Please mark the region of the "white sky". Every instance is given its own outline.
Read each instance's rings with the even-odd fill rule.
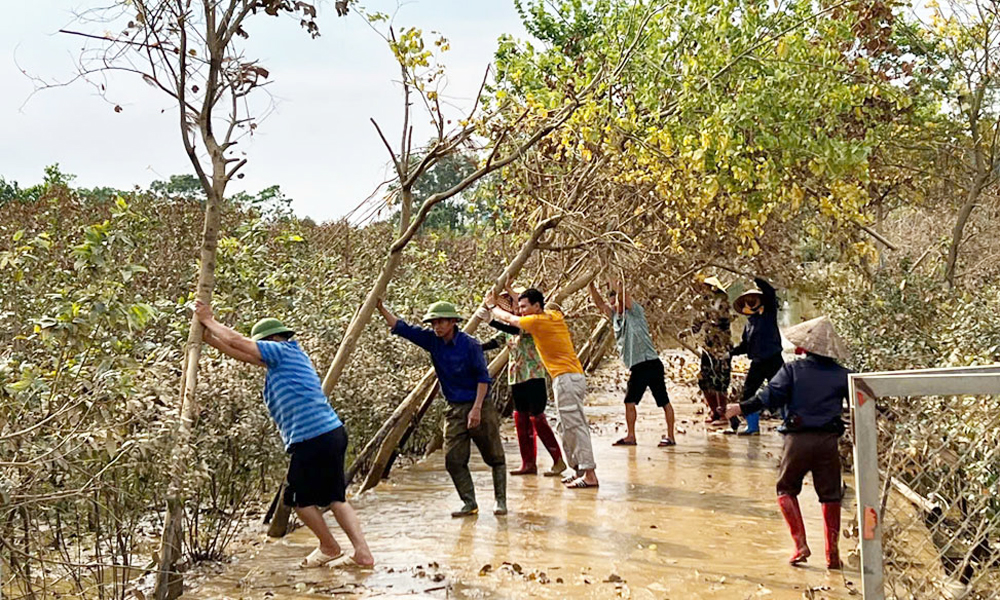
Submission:
[[[312,40],[293,20],[258,17],[251,27],[248,56],[256,56],[272,75],[270,90],[278,102],[276,111],[260,124],[253,138],[239,143],[249,157],[245,179],[234,183],[230,191],[255,191],[277,183],[294,202],[295,213],[322,221],[345,215],[386,178],[388,156],[368,118],[374,117],[393,140],[398,139],[401,116],[401,93],[395,83],[399,72],[386,45],[356,13],[337,19],[331,2],[325,3],[319,21],[322,37]],[[100,0],[30,0],[9,9],[0,24],[0,176],[26,186],[42,181],[44,166],[58,162],[63,171],[78,175],[75,184],[84,187],[110,186],[124,189],[192,171],[180,142],[172,101],[132,76],[117,74],[108,87],[108,98],[124,107],[120,114],[84,82],[31,95],[35,85],[20,70],[49,79],[70,79],[82,40],[55,32],[63,26],[93,32],[95,25],[73,25],[75,11],[109,4]],[[429,42],[431,29],[440,32],[451,40],[451,50],[442,58],[448,70],[448,85],[442,97],[469,108],[501,33],[526,36],[510,0],[409,0],[397,9],[396,1],[366,0],[365,9],[396,14],[395,25],[422,27]],[[429,129],[417,130],[413,140],[423,142],[429,137]]]

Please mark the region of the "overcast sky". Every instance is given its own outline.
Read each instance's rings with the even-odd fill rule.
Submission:
[[[240,142],[249,159],[244,178],[230,189],[255,191],[277,183],[293,200],[296,213],[322,221],[345,215],[387,177],[387,153],[368,119],[375,118],[385,130],[399,132],[402,96],[395,82],[399,71],[383,41],[356,14],[338,19],[329,1],[320,15],[321,38],[313,40],[289,19],[257,18],[252,26],[249,50],[271,72],[271,92],[277,99],[277,110],[261,123],[252,139]],[[27,186],[42,181],[44,166],[58,162],[64,171],[77,175],[76,184],[83,187],[109,186],[127,189],[175,174],[191,172],[176,129],[176,110],[169,99],[135,78],[120,74],[110,81],[107,97],[124,108],[120,113],[84,82],[31,95],[35,85],[20,70],[51,80],[70,79],[82,40],[55,32],[67,26],[94,32],[96,26],[74,24],[74,12],[103,4],[98,0],[33,0],[9,9],[0,25],[0,176]],[[439,31],[451,40],[451,51],[443,55],[449,82],[443,95],[459,106],[470,106],[501,33],[526,36],[510,0],[409,0],[397,8],[396,1],[366,0],[366,9],[394,13],[396,26],[414,26]],[[414,137],[421,142],[430,135],[426,129]]]

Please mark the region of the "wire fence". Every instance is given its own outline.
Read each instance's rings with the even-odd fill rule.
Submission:
[[[979,599],[1000,599],[1000,415],[1000,396],[916,396],[879,398],[876,405],[877,438],[884,587],[885,598],[908,600],[952,598]]]

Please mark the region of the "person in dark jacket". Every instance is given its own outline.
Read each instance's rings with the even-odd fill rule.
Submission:
[[[733,306],[736,312],[748,316],[748,322],[743,331],[741,341],[731,352],[731,356],[746,355],[750,358],[751,362],[744,384],[741,401],[747,401],[754,396],[766,380],[770,380],[783,367],[782,346],[777,320],[779,306],[775,288],[762,278],[758,277],[753,280],[757,288],[746,291],[735,300]],[[759,435],[759,412],[744,415],[748,426],[737,435]],[[733,428],[737,427],[739,423],[733,422]]]
[[[848,392],[848,370],[836,362],[848,358],[848,351],[827,317],[820,317],[786,329],[784,337],[797,346],[797,354],[805,354],[805,358],[784,365],[766,387],[753,398],[727,407],[726,415],[730,417],[757,412],[763,408],[776,409],[784,407],[787,415],[780,430],[785,436],[778,481],[776,487],[779,505],[795,545],[795,551],[789,561],[793,565],[806,562],[811,553],[807,545],[805,529],[797,497],[801,491],[805,475],[811,472],[815,489],[822,507],[824,521],[827,567],[834,570],[841,567],[838,546],[840,532],[842,488],[838,441],[845,428],[841,415]]]
[[[441,392],[447,402],[445,417],[445,466],[463,503],[461,508],[451,513],[452,517],[466,517],[478,514],[474,482],[469,467],[471,442],[476,445],[484,461],[492,470],[495,501],[494,514],[500,516],[507,514],[506,495],[506,462],[499,430],[499,416],[492,402],[485,401],[491,382],[486,361],[479,341],[458,329],[457,323],[462,319],[454,305],[448,302],[436,302],[429,307],[422,320],[431,327],[413,326],[395,316],[380,299],[377,307],[393,334],[401,337],[428,351],[440,385]]]

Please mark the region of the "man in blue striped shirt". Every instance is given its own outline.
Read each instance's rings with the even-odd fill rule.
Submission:
[[[255,325],[249,338],[216,321],[210,306],[197,301],[195,314],[205,328],[204,341],[229,356],[243,362],[267,368],[264,389],[265,404],[277,426],[286,450],[291,456],[284,502],[295,509],[297,515],[318,538],[319,546],[299,566],[306,568],[322,566],[340,559],[343,553],[327,525],[320,509],[330,506],[337,521],[352,542],[355,553],[343,560],[361,566],[372,566],[374,562],[355,513],[346,499],[346,482],[344,474],[344,458],[347,447],[347,435],[342,422],[324,395],[319,378],[308,356],[291,337],[295,333],[273,317],[262,319]]]

